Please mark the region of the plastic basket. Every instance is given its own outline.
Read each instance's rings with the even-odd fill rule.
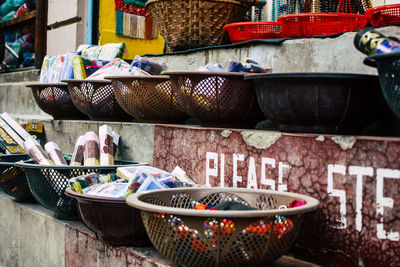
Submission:
[[[31,192],[26,178],[24,169],[15,166],[13,163],[22,160],[26,160],[30,157],[26,154],[12,154],[10,155],[0,155],[0,188],[7,194],[13,197],[16,201],[21,202],[30,202],[34,200]]]
[[[94,172],[101,174],[114,173],[119,166],[126,165],[138,165],[142,163],[127,161],[115,161],[116,165],[110,166],[48,166],[33,164],[31,160],[23,162],[17,162],[16,165],[25,169],[27,179],[32,193],[36,200],[47,209],[55,212],[54,216],[60,219],[77,220],[78,216],[75,199],[65,195],[64,193],[68,186],[68,181],[70,178]]]
[[[59,120],[86,119],[88,119],[88,117],[79,111],[72,102],[70,94],[68,90],[68,85],[65,83],[43,84],[30,84],[26,87],[30,87],[34,96],[36,102],[39,107],[45,112],[53,116],[54,119]]]
[[[282,37],[290,38],[299,37],[306,37],[330,35],[350,31],[355,31],[364,28],[368,21],[366,16],[346,13],[304,13],[302,14],[295,14],[282,16],[278,18],[278,22],[282,22]]]
[[[369,20],[372,26],[375,27],[398,24],[400,23],[400,4],[395,4],[391,5],[385,5],[369,9],[365,14],[365,15]]]
[[[290,193],[281,193],[264,190],[259,190],[228,188],[179,188],[153,191],[130,195],[127,200],[128,204],[141,210],[144,225],[152,243],[163,255],[184,266],[254,266],[259,265],[266,266],[267,263],[280,257],[289,249],[294,242],[301,225],[303,214],[316,209],[319,202],[313,198],[298,194]],[[257,210],[227,211],[199,210],[192,209],[193,201],[213,206],[225,201],[235,201],[258,209]],[[287,206],[294,200],[304,200],[308,203],[301,207],[282,209],[283,205]]]
[[[379,106],[383,101],[380,90],[378,77],[374,75],[369,75],[338,73],[275,73],[271,74],[259,74],[247,75],[245,79],[253,81],[257,94],[259,104],[265,115],[278,126],[280,131],[307,133],[332,134],[360,134],[362,130],[374,117]]]
[[[124,76],[106,77],[111,80],[116,98],[121,107],[129,114],[135,118],[140,122],[167,123],[182,123],[187,119],[187,115],[179,110],[174,92],[172,88],[171,82],[168,76],[154,75],[150,76]]]
[[[255,39],[266,39],[281,38],[282,24],[278,22],[265,22],[261,21],[259,22],[241,22],[225,25],[223,29],[228,32],[231,42],[235,43],[247,41]]]
[[[379,79],[384,97],[388,105],[395,115],[400,119],[400,96],[399,92],[400,84],[400,52],[394,52],[388,53],[375,55],[368,57],[364,60],[364,63],[370,66],[376,66],[378,70]]]
[[[147,235],[140,215],[140,211],[127,205],[125,199],[99,197],[75,193],[69,188],[67,188],[65,194],[76,199],[78,204],[78,209],[80,217],[86,226],[96,234],[97,238],[114,246],[132,246],[139,247],[152,245]]]
[[[91,120],[108,121],[132,121],[132,117],[127,114],[119,105],[115,97],[113,88],[110,80],[65,80],[68,84],[68,88],[73,102],[78,110],[90,117]]]
[[[177,51],[221,44],[224,35],[223,26],[230,23],[242,21],[245,15],[246,9],[241,5],[239,1],[233,0],[176,0],[172,1],[166,0],[149,0],[146,5],[156,22],[161,34],[172,51]]]
[[[201,125],[205,126],[220,127],[238,127],[243,128],[254,127],[257,122],[261,121],[265,118],[256,101],[256,97],[255,90],[252,83],[244,80],[245,74],[241,73],[207,72],[165,72],[165,74],[170,76],[176,95],[178,105],[180,109],[190,116],[199,120]]]

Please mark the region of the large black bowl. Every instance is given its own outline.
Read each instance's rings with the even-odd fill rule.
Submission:
[[[258,102],[265,115],[272,121],[278,125],[280,131],[337,134],[359,134],[375,115],[378,108],[382,103],[382,96],[378,76],[368,75],[337,73],[281,73],[277,74],[253,74],[245,76],[245,80],[252,80],[255,86]]]

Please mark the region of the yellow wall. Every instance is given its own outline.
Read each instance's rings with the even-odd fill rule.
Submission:
[[[159,54],[163,52],[164,44],[164,40],[159,34],[157,39],[150,40],[134,39],[127,37],[120,36],[115,34],[116,26],[116,21],[115,0],[100,0],[99,23],[99,44],[102,45],[108,43],[114,43],[125,42],[127,49],[127,54],[123,57],[126,59],[133,59],[137,55],[143,55],[148,53],[152,53]]]

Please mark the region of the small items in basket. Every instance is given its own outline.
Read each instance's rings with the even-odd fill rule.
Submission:
[[[84,135],[81,135],[77,140],[75,145],[70,163],[71,166],[82,166],[83,164],[83,150],[85,139]]]
[[[167,65],[165,64],[160,64],[156,62],[146,59],[137,55],[136,55],[131,65],[131,70],[132,70],[136,67],[152,75],[159,75],[161,72],[166,70],[167,69]]]
[[[99,139],[96,133],[92,131],[90,131],[85,134],[85,141],[83,149],[84,161],[84,165],[87,166],[98,166],[100,165],[99,158]]]
[[[68,165],[64,157],[63,156],[60,148],[56,143],[52,142],[49,142],[45,144],[44,148],[47,153],[56,165]]]

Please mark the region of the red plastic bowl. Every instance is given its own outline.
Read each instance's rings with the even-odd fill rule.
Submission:
[[[231,42],[235,43],[247,41],[255,39],[268,39],[281,38],[282,24],[278,22],[266,22],[260,21],[262,22],[242,22],[229,24],[224,26],[223,30],[228,32]]]
[[[369,9],[365,14],[365,15],[369,20],[372,26],[375,27],[398,24],[400,23],[400,4],[395,4],[391,5],[386,5],[373,8]]]
[[[278,22],[282,22],[282,37],[288,38],[299,37],[306,37],[330,35],[349,31],[353,31],[361,29],[365,27],[368,21],[366,16],[353,14],[341,13],[304,13],[300,14],[286,15],[278,18]]]

